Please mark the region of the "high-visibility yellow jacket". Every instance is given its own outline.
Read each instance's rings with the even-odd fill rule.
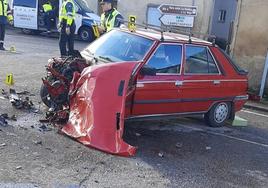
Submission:
[[[45,3],[44,5],[43,3],[43,8],[44,12],[47,12],[53,10],[53,8],[51,4],[49,3]]]
[[[60,21],[60,23],[65,22],[66,22],[68,26],[71,26],[75,19],[75,6],[72,0],[66,0],[68,1],[64,1],[61,7],[59,19]]]
[[[105,29],[107,33],[108,32],[113,29],[115,24],[116,18],[116,16],[120,14],[115,8],[109,13],[108,17],[104,12],[101,16],[101,27],[102,25]]]
[[[12,21],[13,19],[13,17],[9,8],[8,1],[6,0],[0,0],[0,16],[2,16],[7,17],[8,21]]]

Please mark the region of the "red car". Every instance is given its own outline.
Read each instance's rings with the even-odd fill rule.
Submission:
[[[143,118],[157,116],[159,117],[195,114],[203,114],[208,125],[215,127],[223,126],[228,119],[233,119],[236,112],[242,108],[248,98],[247,91],[248,83],[247,72],[239,68],[221,49],[209,42],[179,34],[160,32],[144,29],[133,32],[122,29],[115,29],[98,39],[81,52],[82,58],[94,65],[84,69],[81,74],[75,72],[69,91],[70,114],[68,123],[63,128],[63,132],[86,145],[114,154],[126,156],[135,154],[135,147],[130,146],[122,140],[125,119]]]

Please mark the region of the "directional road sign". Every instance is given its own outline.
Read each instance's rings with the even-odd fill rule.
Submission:
[[[163,25],[170,26],[187,27],[193,27],[194,19],[194,17],[186,16],[173,15],[169,14],[165,14],[161,16],[159,20],[161,21]]]
[[[158,9],[159,10],[161,14],[171,14],[187,16],[197,16],[197,7],[195,6],[183,6],[175,5],[163,4],[159,6]]]

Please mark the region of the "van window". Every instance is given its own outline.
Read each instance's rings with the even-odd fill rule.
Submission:
[[[21,6],[31,8],[36,8],[36,3],[37,5],[36,0],[13,0],[13,6]]]

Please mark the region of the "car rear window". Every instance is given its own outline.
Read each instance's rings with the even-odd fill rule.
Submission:
[[[224,50],[220,49],[220,50],[224,55],[226,58],[230,63],[238,74],[243,75],[247,75],[248,73],[247,71],[243,69],[229,56]]]
[[[219,74],[219,71],[217,66],[211,54],[207,48],[208,47],[198,46],[193,46],[187,45],[186,48],[186,58],[185,73],[188,74]]]

